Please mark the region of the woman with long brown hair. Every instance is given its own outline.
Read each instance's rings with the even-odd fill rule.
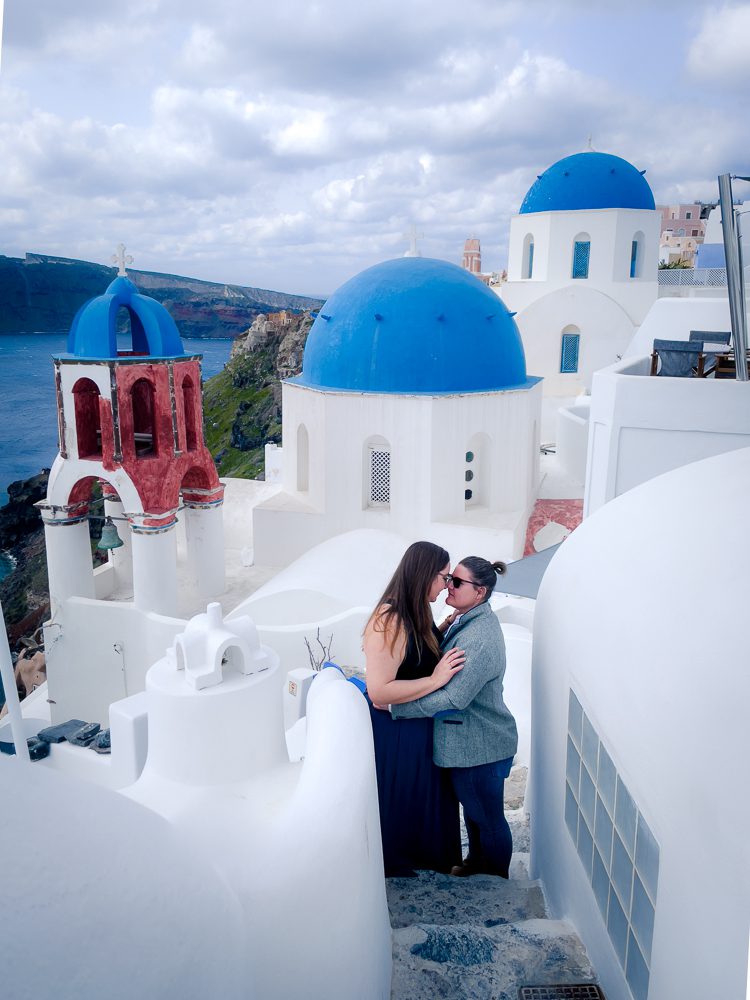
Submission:
[[[441,632],[434,623],[430,606],[445,588],[450,566],[448,552],[433,543],[421,541],[409,546],[369,620],[364,633],[368,694],[372,702],[372,717],[385,870],[387,876],[412,875],[417,868],[449,872],[461,857],[458,803],[444,772],[433,764],[433,727],[431,718],[398,722],[375,706],[404,704],[440,689],[463,667],[463,651],[455,648],[441,657],[440,648]]]

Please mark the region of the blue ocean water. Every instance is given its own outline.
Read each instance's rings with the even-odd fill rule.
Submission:
[[[52,465],[58,448],[56,406],[52,357],[66,351],[66,334],[12,334],[0,336],[0,507],[8,502],[7,485],[17,480],[25,479]],[[228,360],[232,341],[183,338],[185,352],[203,354],[202,371],[205,380],[220,371]],[[8,572],[7,561],[0,559],[0,578]]]

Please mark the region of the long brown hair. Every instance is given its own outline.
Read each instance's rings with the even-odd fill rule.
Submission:
[[[408,547],[368,622],[377,630],[391,634],[390,649],[392,653],[400,633],[405,635],[407,642],[410,637],[414,638],[419,654],[426,645],[434,654],[439,654],[439,645],[433,631],[433,620],[429,599],[429,592],[436,575],[449,563],[449,553],[441,547],[428,541],[418,541]]]

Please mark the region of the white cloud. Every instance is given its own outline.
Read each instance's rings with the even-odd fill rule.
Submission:
[[[696,78],[723,83],[730,86],[746,84],[750,79],[750,4],[739,4],[707,9],[704,14],[700,29],[689,48],[687,63],[690,71]]]
[[[502,268],[509,219],[537,174],[561,156],[583,149],[590,132],[597,148],[624,155],[647,173],[658,199],[672,198],[681,184],[707,192],[723,168],[748,173],[744,138],[731,111],[698,114],[689,95],[666,99],[658,72],[652,89],[635,93],[589,69],[586,56],[596,47],[595,23],[607,15],[601,6],[584,22],[591,34],[539,44],[537,25],[566,27],[565,17],[532,0],[523,5],[492,0],[390,0],[359,7],[346,0],[256,2],[247,6],[235,0],[143,0],[117,5],[111,0],[82,0],[74,5],[38,0],[7,16],[0,118],[2,253],[33,250],[106,260],[122,238],[143,267],[313,293],[329,291],[362,267],[404,251],[413,222],[425,233],[422,252],[457,260],[470,232],[482,238],[486,266]],[[633,12],[649,30],[647,4]],[[590,0],[579,0],[578,12],[587,12]]]

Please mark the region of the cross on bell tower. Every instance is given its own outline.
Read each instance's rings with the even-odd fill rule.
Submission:
[[[112,263],[118,265],[118,277],[127,277],[126,266],[132,264],[134,259],[132,255],[126,254],[126,245],[122,242],[117,245],[117,253],[111,256]]]

